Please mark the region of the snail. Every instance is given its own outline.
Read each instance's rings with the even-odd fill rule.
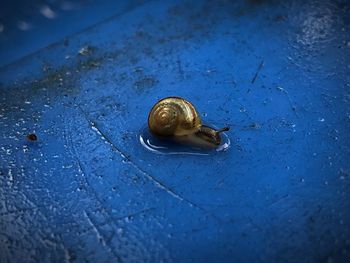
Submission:
[[[162,99],[155,104],[151,110],[148,117],[148,125],[151,133],[157,136],[177,139],[183,142],[193,142],[196,144],[202,144],[210,146],[219,146],[221,143],[221,138],[220,133],[230,130],[226,127],[218,130],[202,124],[201,118],[193,105],[188,101],[179,97],[168,97],[163,99]]]

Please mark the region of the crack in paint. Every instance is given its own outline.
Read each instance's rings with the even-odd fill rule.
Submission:
[[[100,225],[98,225],[95,223],[94,223],[92,219],[86,211],[84,209],[84,215],[95,233],[97,238],[102,244],[104,246],[106,246],[117,260],[119,262],[121,262],[122,261],[119,255],[117,254],[116,253],[108,242],[106,242],[105,236],[101,232],[99,229]]]
[[[136,211],[126,215],[117,217],[112,217],[111,215],[111,218],[104,222],[99,224],[95,224],[96,227],[102,227],[107,225],[114,221],[119,221],[124,220],[128,218],[134,217],[139,215],[144,214],[155,209],[156,208],[152,207],[150,208],[146,208],[139,211]],[[79,233],[81,234],[85,234],[93,230],[92,226],[91,228],[88,228],[81,232]]]
[[[258,67],[256,72],[251,81],[252,84],[254,84],[254,82],[255,82],[257,78],[259,73],[263,67],[264,65],[264,61],[262,60]]]
[[[105,142],[126,161],[134,168],[144,176],[150,181],[158,188],[164,191],[173,197],[178,200],[187,203],[191,207],[197,208],[199,210],[209,215],[219,222],[223,221],[222,220],[202,207],[193,202],[177,193],[163,183],[158,180],[153,176],[149,173],[144,170],[131,160],[129,156],[117,147],[101,129],[97,125],[97,123],[91,120],[88,115],[81,107],[82,106],[76,105],[83,114],[84,118],[88,121],[91,127],[101,138]]]

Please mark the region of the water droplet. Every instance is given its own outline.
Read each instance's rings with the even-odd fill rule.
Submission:
[[[49,19],[53,19],[57,17],[56,13],[49,7],[49,6],[45,5],[41,7],[40,8],[40,13],[44,16]]]
[[[25,31],[27,31],[31,29],[33,27],[27,22],[23,21],[19,21],[17,22],[17,26],[20,30]]]
[[[78,54],[81,55],[85,56],[89,55],[93,52],[93,48],[90,46],[83,46],[83,47],[79,49]]]

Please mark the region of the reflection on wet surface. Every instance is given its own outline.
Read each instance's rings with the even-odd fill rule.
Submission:
[[[211,146],[197,142],[197,145],[192,145],[195,143],[193,139],[191,140],[188,138],[158,138],[150,133],[146,127],[139,136],[139,141],[142,146],[151,153],[167,155],[212,155],[219,152],[228,150],[230,146],[230,141],[226,133],[221,133],[222,140],[221,144],[214,148]]]

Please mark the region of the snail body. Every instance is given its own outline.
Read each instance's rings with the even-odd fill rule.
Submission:
[[[157,102],[150,111],[148,119],[148,125],[151,132],[155,135],[163,137],[170,137],[184,141],[190,141],[203,142],[204,144],[208,144],[212,146],[217,146],[221,144],[221,138],[220,133],[230,129],[226,127],[218,130],[202,124],[201,118],[193,105],[188,101],[179,97],[167,97]]]

